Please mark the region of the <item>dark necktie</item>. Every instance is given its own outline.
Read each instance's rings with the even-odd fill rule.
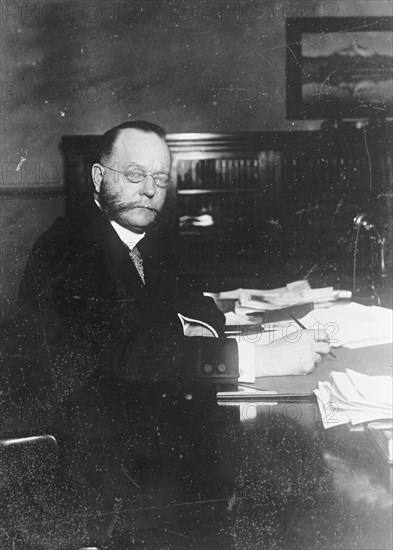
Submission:
[[[137,246],[136,245],[133,249],[129,250],[129,255],[137,270],[140,277],[143,282],[144,285],[145,283],[144,273],[143,262],[142,257],[139,250]]]

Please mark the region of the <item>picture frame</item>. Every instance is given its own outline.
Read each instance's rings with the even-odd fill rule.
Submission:
[[[327,18],[299,17],[288,19],[286,25],[286,112],[288,120],[317,119],[341,120],[346,119],[374,119],[385,120],[392,117],[393,77],[393,17],[341,17]]]

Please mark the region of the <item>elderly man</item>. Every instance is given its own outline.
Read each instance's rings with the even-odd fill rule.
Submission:
[[[212,301],[193,289],[181,289],[177,283],[161,219],[166,206],[170,184],[171,156],[162,128],[148,122],[136,121],[122,124],[106,132],[102,138],[98,161],[92,168],[95,196],[84,208],[84,213],[57,220],[35,244],[22,279],[19,296],[20,318],[25,316],[41,336],[30,343],[26,359],[33,368],[44,368],[46,375],[52,379],[57,397],[61,400],[74,389],[82,387],[92,375],[107,376],[131,382],[181,382],[215,376],[224,381],[235,381],[238,374],[238,348],[235,341],[223,338],[223,317]],[[312,332],[305,331],[296,343],[279,340],[267,346],[253,346],[252,352],[239,359],[255,361],[256,376],[308,373],[329,349],[325,334],[319,334],[320,341],[315,341]],[[198,330],[206,337],[191,338],[186,336],[198,334]],[[245,351],[239,346],[240,356]]]

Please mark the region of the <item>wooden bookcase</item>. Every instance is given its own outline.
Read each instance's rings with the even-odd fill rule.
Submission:
[[[351,286],[355,235],[353,219],[358,212],[367,212],[387,239],[387,264],[391,270],[392,217],[392,125],[362,128],[348,125],[340,128],[309,132],[197,133],[169,134],[167,139],[173,155],[172,175],[174,208],[172,221],[182,259],[181,272],[191,283],[198,281],[205,289],[216,290],[230,286],[272,286],[308,276],[314,284],[333,284],[342,288]],[[96,159],[97,136],[64,136],[62,140],[68,210],[77,208],[82,196],[92,193],[90,166]],[[363,230],[359,236],[358,270],[366,283],[372,269],[377,268],[378,246]]]

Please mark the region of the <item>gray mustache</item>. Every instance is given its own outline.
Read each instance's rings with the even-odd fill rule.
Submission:
[[[120,213],[126,212],[133,209],[138,208],[145,208],[153,211],[157,213],[158,211],[157,209],[149,205],[139,204],[131,203],[133,204],[117,204],[113,205],[113,206],[119,214]]]

